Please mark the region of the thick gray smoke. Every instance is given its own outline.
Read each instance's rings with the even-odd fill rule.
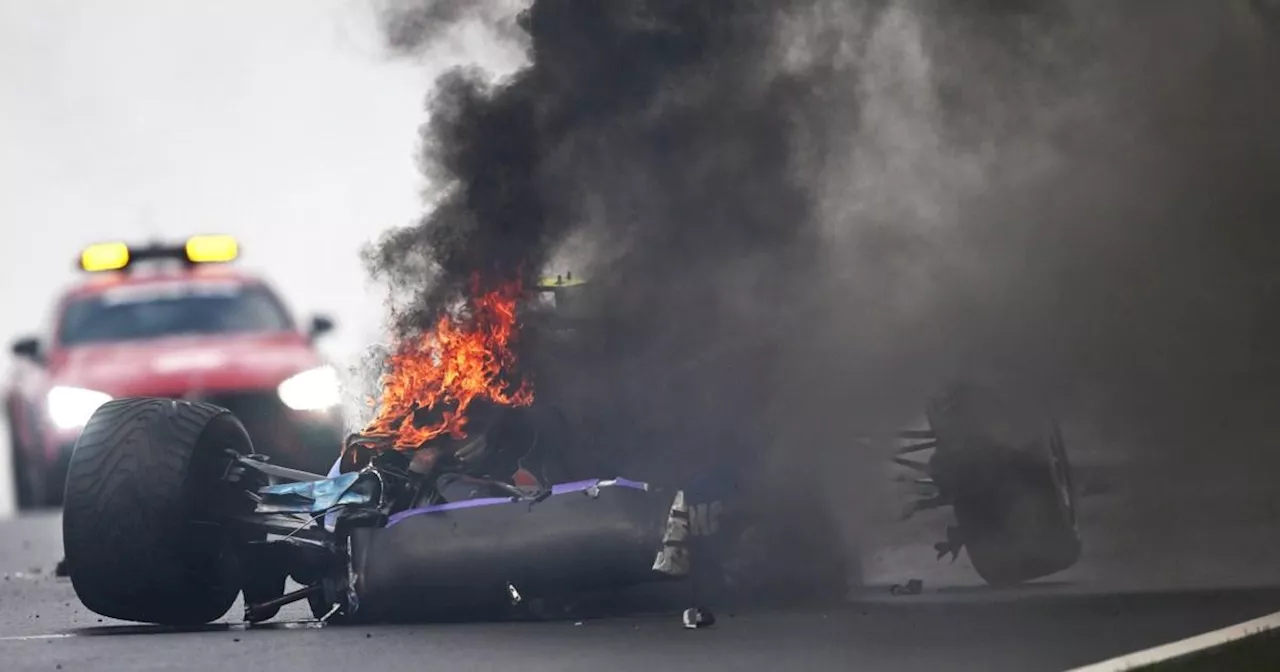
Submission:
[[[423,131],[422,165],[437,199],[419,224],[394,232],[369,256],[373,270],[411,298],[397,317],[400,330],[420,329],[478,273],[489,281],[567,270],[591,279],[592,351],[539,372],[543,379],[572,382],[598,451],[658,457],[685,464],[762,445],[782,465],[809,464],[850,480],[870,470],[852,458],[852,434],[879,434],[908,419],[937,385],[958,375],[992,375],[1050,398],[1071,419],[1128,446],[1201,454],[1263,426],[1280,393],[1275,376],[1280,361],[1277,170],[1280,166],[1280,37],[1247,14],[1247,4],[1193,0],[739,0],[735,2],[538,0],[511,21],[475,13],[488,4],[420,1],[387,15],[388,42],[395,50],[417,50],[460,20],[524,28],[529,65],[501,82],[462,68],[435,82]]]

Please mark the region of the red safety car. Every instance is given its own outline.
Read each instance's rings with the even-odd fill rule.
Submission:
[[[338,375],[315,348],[315,340],[335,326],[329,318],[317,316],[301,328],[282,300],[264,280],[229,265],[239,257],[239,246],[234,237],[202,234],[175,245],[130,246],[124,243],[95,244],[82,251],[78,267],[90,276],[66,292],[58,302],[45,334],[17,339],[11,347],[16,359],[5,398],[18,503],[24,508],[61,505],[68,459],[86,422],[98,407],[114,398],[143,396],[207,401],[236,412],[256,444],[268,448],[273,464],[324,473],[338,456],[343,438]]]

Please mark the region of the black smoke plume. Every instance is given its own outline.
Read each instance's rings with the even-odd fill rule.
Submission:
[[[590,350],[539,373],[577,395],[591,446],[622,461],[642,456],[686,466],[758,447],[779,465],[776,478],[798,463],[854,484],[873,472],[876,456],[855,459],[851,437],[896,428],[941,383],[959,375],[989,374],[1049,397],[1088,437],[1109,436],[1126,450],[1205,461],[1223,456],[1260,460],[1258,453],[1225,448],[1266,428],[1280,395],[1280,228],[1279,36],[1243,2],[1056,0],[735,0],[536,0],[506,24],[521,26],[529,64],[503,79],[462,67],[442,76],[431,90],[420,158],[435,201],[419,223],[393,232],[369,256],[374,271],[405,295],[396,328],[420,330],[456,298],[476,271],[492,281],[567,270],[589,278]],[[410,52],[475,14],[481,3],[422,3],[386,23],[389,46]]]

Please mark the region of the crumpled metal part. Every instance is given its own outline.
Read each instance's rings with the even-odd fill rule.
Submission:
[[[321,480],[279,484],[260,488],[257,493],[264,498],[258,504],[256,510],[260,513],[322,513],[340,505],[369,503],[373,500],[369,494],[351,490],[362,475],[358,472],[349,472]]]
[[[655,558],[652,569],[671,576],[687,576],[690,571],[690,561],[688,545],[689,527],[689,511],[683,490],[676,493],[670,509],[662,542],[663,546]]]
[[[687,629],[698,629],[712,626],[715,622],[715,615],[709,610],[702,607],[695,607],[684,610],[682,617],[682,624]]]

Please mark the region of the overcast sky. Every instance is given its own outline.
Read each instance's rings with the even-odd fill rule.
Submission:
[[[334,314],[341,330],[329,341],[335,353],[351,352],[373,337],[382,312],[358,259],[359,246],[386,228],[410,222],[420,211],[421,180],[414,161],[418,125],[424,120],[423,99],[438,63],[425,57],[417,62],[390,59],[381,49],[368,0],[0,0],[0,214],[5,234],[0,276],[0,300],[7,311],[0,332],[5,341],[37,324],[59,291],[76,279],[73,267],[79,246],[94,240],[182,236],[196,232],[229,232],[243,239],[245,265],[266,271],[302,319],[315,310]]]

